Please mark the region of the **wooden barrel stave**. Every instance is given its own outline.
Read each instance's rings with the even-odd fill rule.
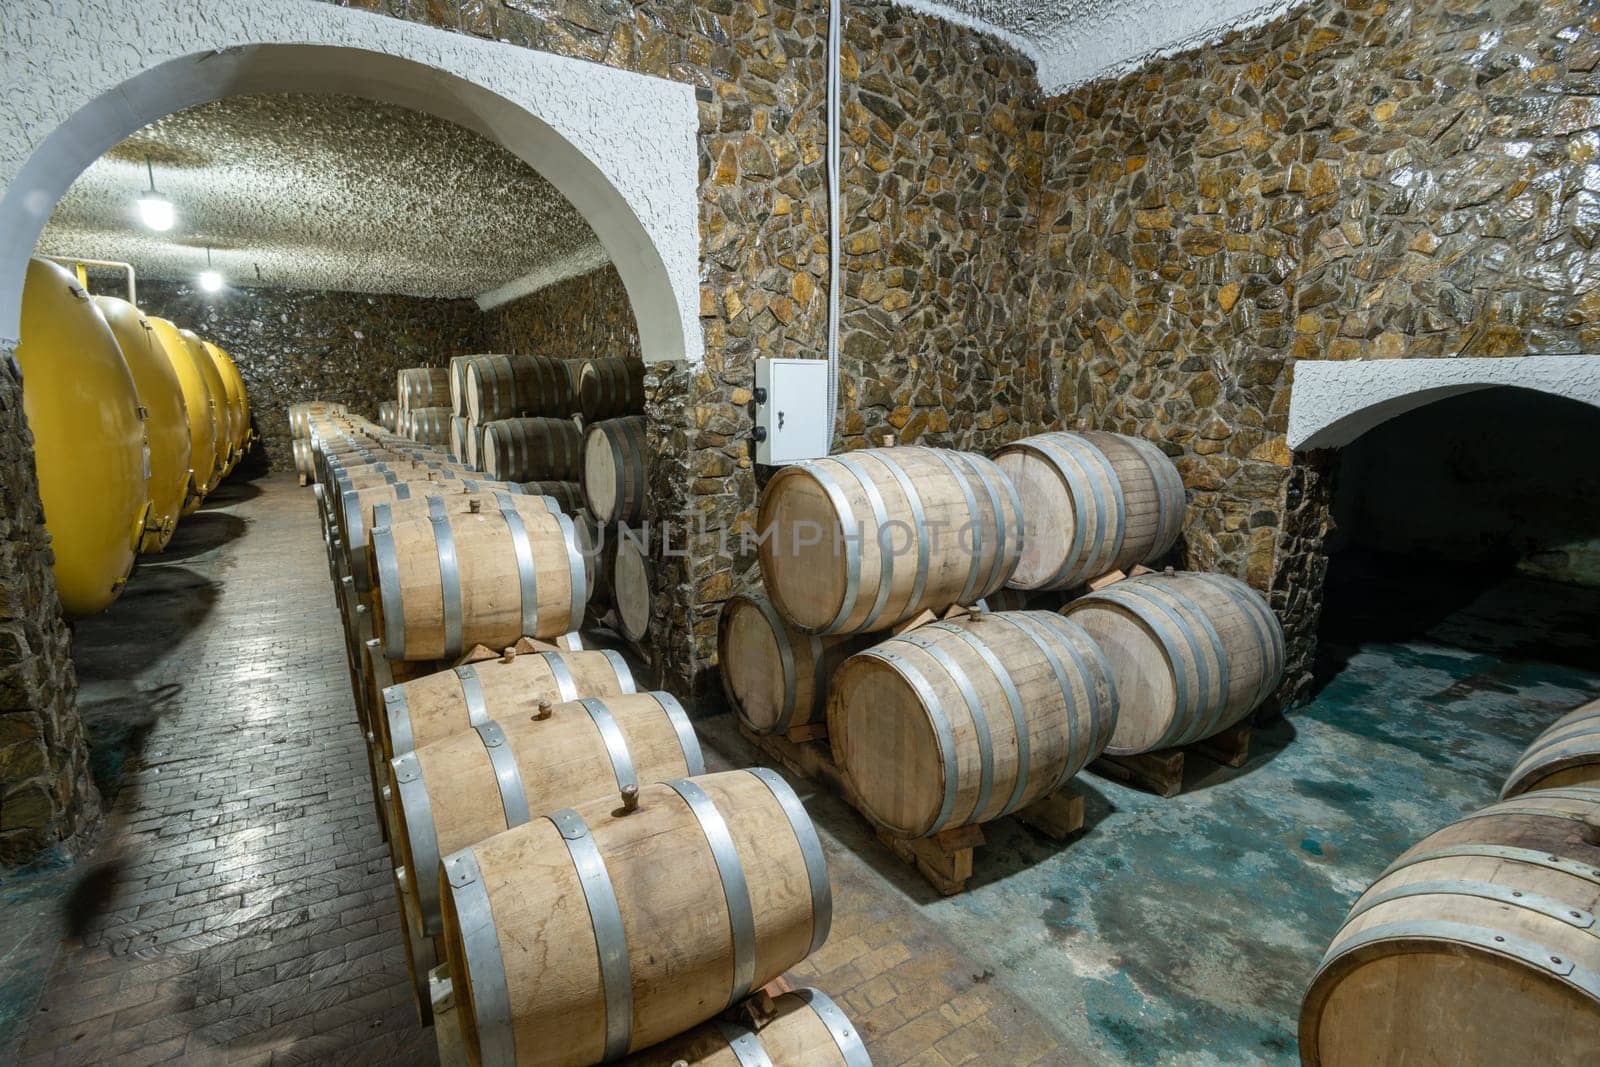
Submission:
[[[1560,718],[1537,737],[1522,754],[1508,776],[1500,794],[1503,799],[1530,791],[1567,786],[1600,785],[1600,699],[1574,709]]]
[[[371,550],[376,577],[375,630],[383,635],[388,655],[396,659],[450,659],[479,643],[495,649],[511,645],[521,636],[551,638],[565,635],[582,621],[587,593],[584,558],[570,517],[552,512],[525,516],[515,507],[500,506],[491,513],[447,514],[440,518],[404,521],[371,530]]]
[[[760,1021],[719,1019],[628,1058],[624,1063],[630,1067],[744,1067],[753,1063],[771,1067],[871,1067],[871,1060],[856,1028],[842,1010],[822,991],[809,987],[783,993],[773,999],[771,1016]]]
[[[535,715],[541,701],[560,705],[586,696],[605,697],[635,693],[636,685],[625,659],[612,650],[547,653],[529,653],[437,671],[384,689],[381,698],[384,711],[379,719],[384,757],[388,759],[471,729],[476,722],[487,720],[491,706],[505,719]]]
[[[484,424],[479,458],[486,473],[496,479],[521,482],[535,480],[576,481],[582,476],[582,437],[575,423],[566,419],[542,418],[512,418]]]
[[[447,447],[450,442],[451,413],[448,407],[435,406],[409,409],[405,416],[409,421],[407,436],[424,446],[435,448]]]
[[[604,357],[583,361],[578,370],[577,381],[579,409],[588,422],[643,413],[645,409],[644,366],[639,360],[620,357]]]
[[[634,642],[642,641],[649,633],[653,606],[652,571],[642,533],[620,529],[609,532],[614,548],[610,554],[611,564],[608,588],[616,614],[616,623],[623,636]]]
[[[378,412],[378,422],[386,430],[392,433],[396,430],[398,410],[397,401],[384,401],[379,403]]]
[[[835,761],[849,776],[860,808],[869,819],[898,836],[918,837],[999,818],[1055,791],[1104,749],[1116,724],[1119,697],[1105,655],[1082,628],[1049,612],[1003,612],[922,626],[857,654],[840,667],[831,683],[828,704],[829,738]]]
[[[576,515],[584,509],[584,500],[580,483],[571,481],[544,480],[542,481],[525,481],[517,483],[525,493],[548,497],[555,500],[562,511],[570,515]]]
[[[821,634],[856,633],[891,627],[924,609],[971,603],[1000,588],[1014,569],[1022,544],[1020,508],[1012,482],[990,461],[974,454],[907,446],[864,450],[786,467],[770,481],[762,497],[758,527],[767,538],[758,549],[767,593],[784,618],[802,631]]]
[[[644,519],[646,491],[646,425],[642,415],[594,422],[587,427],[583,441],[582,486],[588,509],[601,524],[637,524]]]
[[[399,857],[410,870],[436,872],[444,856],[572,802],[573,798],[612,795],[623,788],[705,773],[704,758],[686,712],[671,694],[659,692],[587,698],[550,707],[546,719],[533,715],[503,715],[496,705],[487,705],[491,718],[469,729],[395,757],[386,770],[394,801]],[[437,877],[417,883],[424,931],[433,936],[442,933]]]
[[[1299,1021],[1300,1055],[1310,1067],[1402,1062],[1537,1063],[1585,1062],[1600,1045],[1600,940],[1592,931],[1600,906],[1600,789],[1570,787],[1535,792],[1495,804],[1434,833],[1401,856],[1359,899],[1332,942],[1307,990]]]
[[[826,937],[832,913],[826,866],[814,829],[794,793],[775,772],[754,768],[640,787],[637,809],[629,813],[609,797],[537,818],[448,857],[440,876],[445,935],[464,1041],[474,1062],[526,1060],[555,1065],[600,1063],[672,1036],[713,1016],[812,953]],[[501,942],[526,944],[537,936],[539,953],[502,953]]]
[[[447,407],[449,403],[449,372],[447,368],[435,367],[402,368],[397,375],[397,400],[399,411],[402,415],[413,409],[435,407]]]
[[[782,734],[796,727],[826,724],[827,681],[846,659],[872,642],[875,635],[816,636],[804,634],[785,623],[766,598],[755,594],[738,594],[724,603],[718,623],[718,659],[725,694],[742,723],[759,734]]]

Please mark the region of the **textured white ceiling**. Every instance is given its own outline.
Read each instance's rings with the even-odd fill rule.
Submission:
[[[1121,75],[1156,57],[1187,50],[1234,31],[1271,20],[1304,0],[893,0],[899,4],[988,32],[1012,45],[1034,60],[1042,89],[1053,94],[1095,79]]]
[[[532,168],[473,132],[427,115],[352,97],[283,94],[234,97],[173,114],[130,137],[84,171],[56,208],[37,246],[41,253],[130,261],[144,278],[191,279],[203,268],[209,243],[215,268],[231,283],[446,297],[476,296],[533,275],[549,281],[607,262],[605,252],[578,210]],[[157,189],[175,204],[177,224],[167,233],[152,233],[137,221],[135,202],[146,185],[145,154],[153,159]]]

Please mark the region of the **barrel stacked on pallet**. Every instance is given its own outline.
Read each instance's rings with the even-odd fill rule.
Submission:
[[[302,413],[337,597],[344,615],[354,698],[368,745],[373,797],[393,861],[396,898],[419,1014],[440,1027],[440,1045],[475,1063],[594,1063],[638,1052],[646,1062],[676,1062],[708,1032],[729,1035],[721,1049],[771,1046],[788,1062],[866,1064],[858,1035],[830,1000],[816,991],[751,997],[823,943],[831,920],[831,894],[820,842],[793,790],[770,770],[710,773],[686,711],[669,693],[639,691],[627,659],[613,650],[585,650],[575,630],[585,611],[586,564],[573,521],[553,502],[508,482],[479,479],[442,454],[355,417],[309,408]],[[501,946],[543,945],[536,962]]]
[[[1081,826],[1081,804],[1067,786],[1074,774],[1114,753],[1126,759],[1205,739],[1241,721],[1275,689],[1285,663],[1282,630],[1261,597],[1236,580],[1214,575],[1140,573],[1170,550],[1182,532],[1184,489],[1171,460],[1147,441],[1102,433],[1050,433],[1005,447],[995,459],[916,446],[870,449],[786,467],[767,483],[757,524],[763,589],[735,596],[724,605],[719,628],[719,661],[725,690],[748,738],[790,767],[834,782],[891,846],[944,892],[960,890],[983,824],[1011,813],[1059,837]],[[1073,598],[1063,613],[1025,609],[1041,593],[1058,604],[1063,592]]]
[[[578,369],[578,399],[586,425],[580,448],[581,484],[585,510],[596,533],[596,551],[602,576],[600,590],[607,607],[603,620],[614,630],[641,648],[649,635],[652,610],[652,575],[649,561],[647,431],[644,412],[643,365],[620,357],[586,360]]]

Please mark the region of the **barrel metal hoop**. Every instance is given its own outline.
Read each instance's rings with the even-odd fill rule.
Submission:
[[[1346,918],[1347,922],[1382,904],[1395,900],[1424,895],[1469,896],[1525,909],[1561,922],[1576,929],[1588,931],[1592,936],[1600,937],[1600,931],[1594,930],[1595,916],[1590,912],[1544,894],[1515,889],[1507,885],[1483,881],[1455,879],[1437,879],[1393,887],[1361,899]]]
[[[1221,575],[1199,572],[1192,575],[1203,583],[1226,594],[1240,605],[1243,612],[1258,622],[1258,633],[1262,634],[1263,673],[1253,703],[1258,703],[1276,689],[1284,671],[1286,655],[1282,628],[1267,602],[1253,589],[1241,582],[1225,580]]]
[[[556,826],[572,858],[589,911],[598,955],[605,1002],[605,1040],[602,1060],[607,1061],[619,1058],[627,1052],[632,1042],[633,1016],[632,976],[625,929],[615,891],[597,844],[582,817],[576,810],[567,808],[545,816]]]
[[[1588,823],[1592,815],[1586,813],[1566,811],[1533,805],[1499,803],[1492,807],[1479,810],[1463,816],[1458,822],[1487,817],[1513,815],[1551,818],[1583,823]],[[1550,796],[1553,790],[1539,790],[1514,799],[1532,799],[1537,798],[1558,799]]]
[[[884,547],[884,535],[888,520],[886,504],[875,482],[856,459],[841,455],[830,457],[854,476],[866,497],[874,522],[874,538],[880,563],[876,592],[872,606],[858,628],[870,629],[880,621],[892,587],[894,578],[894,555]]]
[[[388,733],[392,752],[396,755],[414,750],[414,744],[411,721],[404,684],[392,684],[382,690]]]
[[[407,500],[411,499],[411,483],[402,483],[395,486],[394,491],[397,500]]]
[[[425,499],[430,520],[443,521],[447,519],[446,507],[444,499],[438,496],[430,496]]]
[[[777,720],[769,733],[785,733],[791,725],[796,708],[797,690],[797,677],[793,652],[788,636],[789,632],[766,597],[751,597],[750,601],[755,604],[767,622],[779,651],[784,687],[784,703]]]
[[[1030,765],[1030,736],[1022,699],[1006,667],[983,641],[965,627],[946,622],[940,622],[931,625],[956,635],[967,644],[986,664],[999,683],[1006,697],[1010,712],[1017,746],[1017,768],[1014,785],[1005,805],[995,817],[1011,813],[1018,807],[1028,784]]]
[[[473,664],[464,664],[453,669],[459,680],[462,697],[467,709],[469,725],[476,727],[490,721],[490,717],[481,685],[481,680]]]
[[[817,989],[809,987],[797,991],[799,996],[807,1004],[826,1027],[838,1048],[846,1067],[872,1067],[872,1062],[859,1033],[846,1015],[827,994]]]
[[[1089,572],[1099,566],[1098,558],[1091,555],[1098,547],[1102,555],[1109,546],[1112,560],[1120,550],[1122,535],[1119,529],[1115,545],[1106,545],[1107,506],[1104,496],[1090,471],[1081,446],[1088,443],[1067,433],[1047,434],[1032,443],[1032,448],[1050,462],[1062,479],[1073,502],[1081,506],[1086,497],[1093,502],[1095,517],[1094,534],[1090,535],[1080,516],[1075,517],[1072,541],[1062,563],[1042,588],[1059,588],[1079,584],[1082,580],[1097,576]]]
[[[618,680],[621,692],[627,694],[636,693],[637,689],[631,671],[622,655],[614,650],[607,649],[600,652],[611,664]]]
[[[1143,463],[1157,489],[1158,507],[1158,530],[1157,539],[1151,556],[1135,562],[1146,564],[1152,562],[1171,547],[1180,533],[1186,504],[1184,488],[1180,477],[1174,478],[1175,469],[1166,455],[1152,442],[1142,437],[1126,436],[1125,440]],[[1176,499],[1173,498],[1174,480],[1176,481]]]
[[[1313,986],[1328,968],[1341,957],[1369,944],[1384,941],[1419,943],[1442,942],[1468,946],[1510,958],[1541,972],[1558,978],[1593,998],[1600,999],[1600,973],[1586,967],[1580,968],[1572,960],[1551,951],[1549,947],[1516,935],[1473,924],[1439,920],[1397,922],[1377,925],[1335,943],[1325,957],[1312,981]]]
[[[827,496],[839,519],[841,536],[844,542],[846,570],[846,583],[839,610],[833,620],[821,629],[819,633],[832,633],[841,631],[854,611],[859,594],[861,575],[860,531],[849,502],[835,479],[821,463],[808,461],[792,465],[811,475]]]
[[[788,820],[802,855],[811,892],[813,923],[812,936],[807,955],[814,953],[825,943],[831,928],[832,910],[831,883],[828,876],[826,861],[820,839],[808,814],[794,790],[782,776],[769,768],[753,767],[746,770],[765,784],[779,804]]]
[[[587,603],[587,565],[584,555],[578,546],[575,526],[570,517],[559,511],[553,511],[553,515],[561,530],[566,547],[571,594],[568,625],[574,628],[581,624]]]
[[[864,650],[861,654],[884,661],[912,687],[927,710],[934,728],[943,770],[944,782],[940,809],[927,835],[936,833],[943,829],[952,815],[957,792],[959,770],[953,728],[949,717],[935,691],[920,670],[906,658],[883,645]]]
[[[1558,731],[1548,731],[1532,741],[1518,762],[1519,767],[1534,757],[1541,757],[1551,749],[1585,737],[1593,737],[1600,738],[1600,719],[1592,720],[1585,718],[1568,724]],[[1600,750],[1600,740],[1596,740],[1596,748]]]
[[[772,1061],[756,1033],[735,1022],[724,1019],[716,1019],[715,1025],[720,1035],[737,1061],[738,1067],[773,1067]]]
[[[1091,751],[1097,756],[1113,735],[1120,706],[1113,670],[1109,658],[1098,642],[1092,639],[1080,625],[1054,612],[1048,612],[1041,615],[1061,637],[1080,672],[1088,679],[1096,674],[1104,682],[1108,693],[1107,714],[1101,715],[1099,702],[1092,703],[1090,709]],[[1092,674],[1085,659],[1085,652],[1094,659],[1096,671]]]
[[[552,675],[562,702],[568,702],[578,699],[579,694],[569,666],[561,653],[542,653],[544,660]]]
[[[1063,664],[1047,640],[1044,631],[1024,612],[1011,612],[1001,616],[1031,640],[1045,657],[1054,674],[1066,705],[1067,729],[1067,748],[1062,768],[1049,792],[1057,790],[1080,768],[1074,765],[1074,754],[1078,752],[1078,721],[1080,709],[1068,675]],[[1087,675],[1083,674],[1086,690],[1090,689]],[[1094,736],[1092,717],[1090,735]],[[1064,642],[1075,655],[1070,643]],[[1023,777],[1028,772],[1023,764]]]
[[[944,450],[931,448],[925,451],[945,466],[961,492],[967,509],[968,524],[972,531],[972,543],[970,547],[970,560],[967,579],[959,600],[963,604],[970,602],[976,592],[983,549],[982,527],[977,521],[977,502],[969,481]],[[957,549],[967,551],[960,543],[961,530],[956,530],[955,534],[957,541]]]
[[[384,616],[384,640],[386,657],[393,659],[404,659],[406,651],[402,593],[395,545],[390,525],[374,526],[372,533],[372,548],[377,561],[379,576],[379,590]]]
[[[982,702],[967,673],[945,649],[918,630],[902,635],[898,639],[922,648],[947,674],[960,692],[966,705],[969,717],[973,723],[979,750],[980,774],[978,795],[968,821],[974,821],[986,810],[992,793],[994,772],[992,743]]]
[[[1111,603],[1129,610],[1154,633],[1166,653],[1170,670],[1174,680],[1179,711],[1161,737],[1152,747],[1156,749],[1173,746],[1184,733],[1184,725],[1187,718],[1196,717],[1195,698],[1191,693],[1177,642],[1180,637],[1196,654],[1198,683],[1204,689],[1207,676],[1198,665],[1200,657],[1191,633],[1179,626],[1179,636],[1174,636],[1153,610],[1149,598],[1133,596],[1124,581],[1080,599],[1075,604]],[[1161,604],[1159,613],[1169,625],[1178,622],[1169,610]]]
[[[508,496],[498,493],[495,498],[511,539],[517,568],[520,600],[521,633],[526,636],[536,636],[539,622],[537,575],[527,529],[522,517]]]
[[[1252,707],[1259,703],[1276,684],[1272,669],[1275,651],[1269,628],[1259,613],[1257,605],[1242,603],[1235,587],[1207,572],[1194,575],[1204,584],[1226,595],[1239,609],[1257,636],[1262,658],[1262,672],[1251,700]],[[1218,641],[1219,654],[1222,646]]]
[[[518,765],[503,730],[497,722],[489,721],[473,727],[483,744],[496,778],[507,828],[521,825],[532,818]]]
[[[1221,720],[1227,709],[1230,681],[1230,667],[1225,647],[1207,612],[1203,611],[1192,599],[1178,590],[1175,583],[1165,583],[1159,586],[1136,579],[1141,590],[1148,586],[1159,588],[1197,619],[1215,651],[1218,668],[1217,700],[1211,713],[1207,715],[1204,730],[1198,737],[1208,736],[1222,725]],[[1208,672],[1202,669],[1201,673],[1203,686]],[[1186,626],[1186,634],[1192,632]]]
[[[443,614],[444,644],[442,658],[449,659],[460,655],[462,651],[462,608],[460,574],[452,530],[448,518],[431,518],[430,522],[436,545],[436,557],[439,571]]]
[[[595,698],[582,698],[581,702],[597,730],[606,749],[619,790],[624,791],[630,788],[637,789],[639,785],[638,779],[625,738],[609,708],[601,701]]]
[[[664,691],[650,693],[667,716],[677,735],[688,773],[691,777],[706,773],[704,757],[698,738],[687,713],[676,697]]]
[[[436,872],[441,858],[430,798],[419,761],[414,751],[395,756],[391,763],[398,791],[397,800],[401,815],[400,821],[409,840],[415,868],[415,888],[425,931],[431,935],[443,933],[438,880],[421,872]]]
[[[911,528],[917,539],[917,567],[909,605],[921,604],[931,564],[931,551],[924,507],[916,487],[890,451],[884,450],[874,455],[887,468],[907,500],[911,515]],[[813,692],[820,694],[824,690],[818,689]]]
[[[675,779],[664,783],[683,799],[699,824],[716,864],[726,903],[732,943],[732,978],[729,996],[725,1006],[731,1006],[748,996],[754,981],[756,961],[756,934],[754,914],[746,875],[736,847],[725,820],[710,796],[695,782],[685,779]]]
[[[516,1060],[509,991],[500,944],[486,887],[472,848],[452,854],[445,862],[446,873],[452,887],[466,970],[470,981],[482,1062],[488,1064],[510,1064]],[[419,883],[437,879],[416,878]]]
[[[975,454],[955,453],[982,483],[995,516],[996,528],[996,543],[989,573],[982,588],[984,594],[996,591],[1008,576],[1005,565],[1011,539],[1010,528],[1000,494],[990,474],[991,463],[984,457]]]
[[[1600,866],[1594,866],[1568,858],[1554,855],[1544,851],[1513,846],[1477,844],[1440,847],[1410,856],[1404,856],[1392,863],[1380,876],[1380,880],[1398,871],[1419,863],[1438,859],[1457,858],[1487,858],[1539,867],[1578,877],[1600,884]]]
[[[366,545],[367,536],[362,519],[362,509],[358,492],[352,490],[339,495],[340,505],[339,509],[342,513],[347,545],[351,548],[352,557],[358,547]],[[359,585],[365,590],[370,580],[366,573],[367,567],[354,567]],[[386,517],[383,525],[389,524]]]

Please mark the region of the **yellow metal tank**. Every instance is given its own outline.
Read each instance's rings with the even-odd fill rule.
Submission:
[[[56,584],[65,613],[75,619],[102,611],[117,598],[134,564],[148,509],[147,448],[137,388],[108,322],[72,274],[54,263],[33,257],[26,274],[17,357],[23,376],[23,407],[32,433],[46,527],[52,540]]]
[[[154,316],[148,316],[155,335],[179,379],[185,401],[191,444],[191,478],[188,497],[182,510],[183,515],[191,514],[199,505],[204,495],[210,491],[219,475],[215,460],[216,423],[212,410],[212,401],[209,387],[185,340],[181,337],[178,328],[168,320]]]
[[[95,296],[95,303],[109,324],[137,388],[140,401],[146,412],[145,427],[150,449],[150,512],[140,548],[141,553],[159,552],[169,543],[188,492],[191,448],[186,409],[181,384],[148,319],[130,302],[112,296]]]
[[[238,443],[241,455],[248,450],[253,436],[250,424],[250,407],[247,389],[242,376],[230,353],[218,346],[213,346],[220,357],[219,365],[231,380],[238,399],[239,425]]]
[[[231,415],[228,404],[226,391],[220,372],[200,337],[191,330],[180,328],[178,333],[188,345],[192,356],[205,379],[213,404],[215,432],[214,451],[217,472],[212,484],[213,490],[231,466],[232,445],[231,430]]]
[[[202,341],[203,346],[217,369],[227,395],[230,455],[227,468],[231,471],[243,453],[243,440],[245,423],[242,402],[242,383],[230,357],[220,347],[209,341]]]

